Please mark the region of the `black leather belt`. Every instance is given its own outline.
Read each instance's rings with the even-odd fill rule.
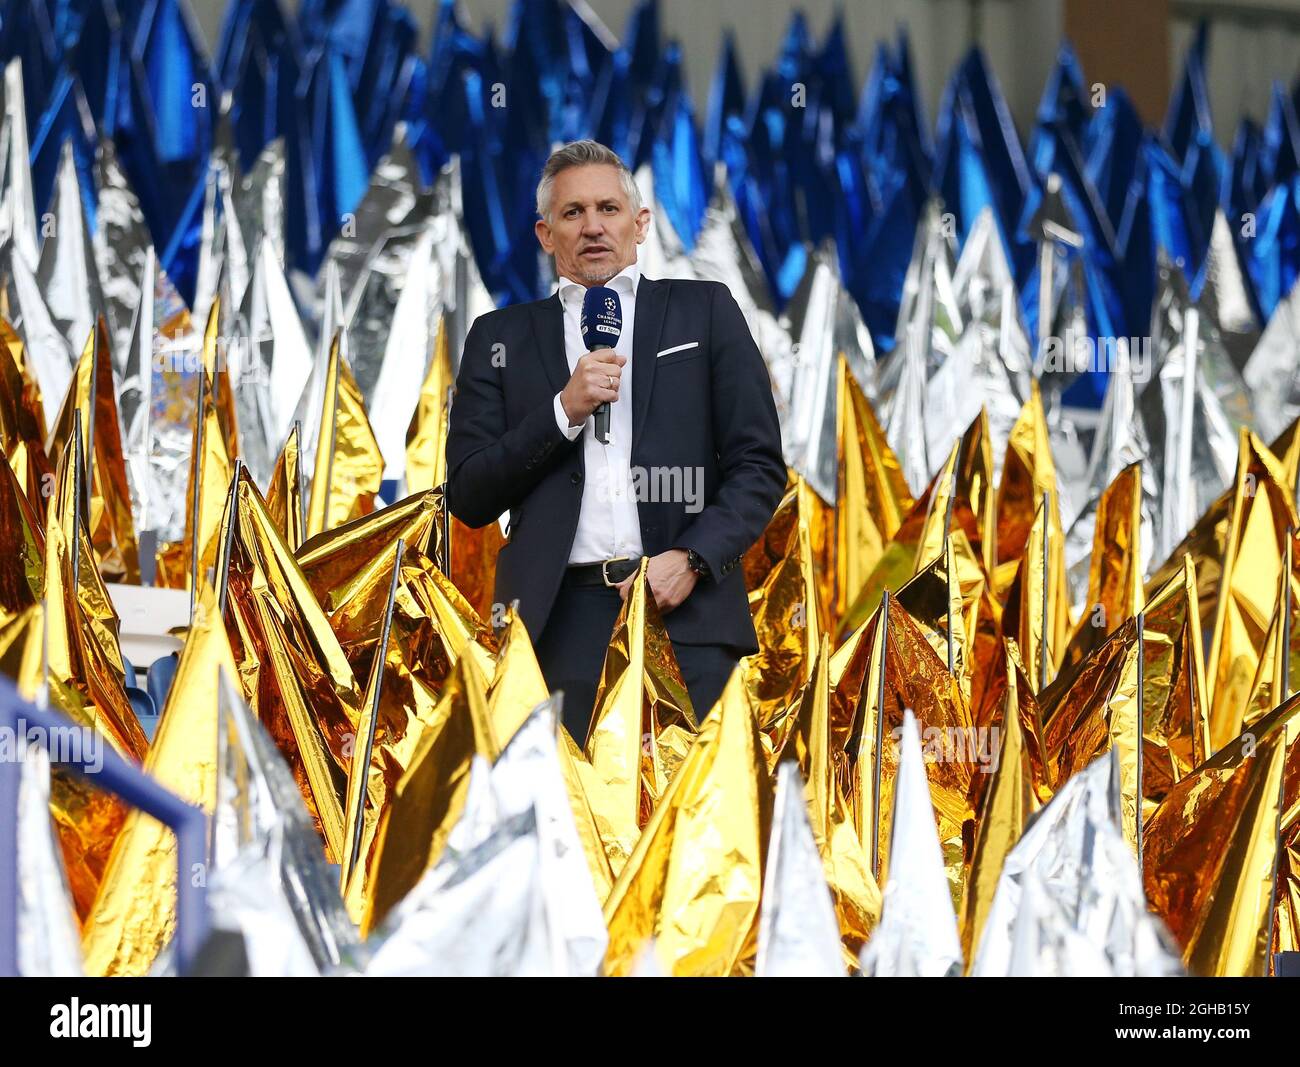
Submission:
[[[595,563],[571,565],[566,568],[564,581],[581,586],[600,586],[613,587],[638,571],[642,557],[620,557]]]

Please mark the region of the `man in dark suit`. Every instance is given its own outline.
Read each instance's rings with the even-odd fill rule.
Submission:
[[[734,299],[720,282],[642,278],[635,260],[651,219],[630,172],[614,152],[592,141],[579,141],[553,152],[539,181],[536,233],[544,252],[554,256],[559,290],[548,299],[493,311],[476,319],[466,339],[450,416],[447,453],[450,511],[473,528],[483,526],[509,510],[508,538],[496,563],[495,600],[505,606],[516,600],[549,687],[564,690],[564,721],[580,745],[585,739],[611,630],[642,556],[647,556],[649,586],[664,619],[698,718],[707,715],[740,657],[757,650],[740,561],[765,528],[781,498],[787,476],[767,369]],[[623,331],[615,348],[587,352],[578,322],[586,289],[599,284],[616,290],[622,303]],[[594,434],[592,413],[605,401],[610,404],[610,433],[603,445]]]

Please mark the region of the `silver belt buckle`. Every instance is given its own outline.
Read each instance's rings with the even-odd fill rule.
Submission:
[[[617,588],[619,583],[611,581],[608,574],[608,567],[610,563],[628,560],[631,557],[625,556],[609,558],[601,562],[601,566],[602,576],[605,586],[611,588]]]

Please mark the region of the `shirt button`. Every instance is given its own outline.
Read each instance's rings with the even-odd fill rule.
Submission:
[[[570,479],[573,485],[578,485],[583,481],[583,476],[581,472],[573,472]]]

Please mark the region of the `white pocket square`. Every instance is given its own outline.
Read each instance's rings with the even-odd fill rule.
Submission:
[[[659,358],[679,352],[695,348],[699,346],[699,341],[693,341],[668,348],[657,353],[656,358]]]

